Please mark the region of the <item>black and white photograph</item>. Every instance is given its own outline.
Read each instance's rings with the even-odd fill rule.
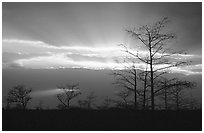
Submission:
[[[5,131],[202,131],[202,2],[135,2],[92,2],[2,2],[2,130]]]

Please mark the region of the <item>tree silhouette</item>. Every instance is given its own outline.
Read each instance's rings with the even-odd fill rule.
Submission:
[[[124,44],[120,45],[124,47],[126,53],[130,55],[133,58],[135,58],[144,63],[148,65],[148,70],[150,71],[150,75],[151,101],[151,109],[154,110],[155,108],[155,104],[154,100],[155,96],[154,95],[155,87],[154,82],[157,78],[167,72],[163,71],[169,68],[179,66],[187,63],[188,62],[180,61],[171,61],[169,57],[171,57],[174,55],[180,54],[183,52],[172,52],[167,46],[168,41],[176,37],[173,33],[165,33],[164,29],[166,25],[169,21],[166,17],[152,25],[147,25],[143,26],[138,29],[135,28],[126,30],[128,34],[129,34],[135,39],[139,40],[140,44],[146,49],[146,53],[139,53],[138,51],[134,51],[132,50]]]
[[[127,63],[132,65],[128,66],[123,66],[126,67],[122,70],[116,70],[111,74],[114,75],[116,80],[115,80],[114,84],[116,84],[118,86],[128,90],[134,92],[134,105],[135,109],[137,109],[138,103],[138,101],[137,101],[139,93],[137,87],[137,76],[138,74],[137,69],[135,65],[136,63],[132,60],[127,59],[129,60],[125,60],[123,61]],[[125,92],[120,92],[123,93]]]
[[[104,109],[105,109],[109,108],[113,100],[108,97],[105,97],[104,102],[103,100],[103,105],[102,105]]]
[[[77,102],[80,108],[84,107],[83,106],[83,101],[82,100],[78,100]]]
[[[102,109],[102,110],[106,109],[105,110],[110,108],[112,103],[113,105],[115,102],[116,101],[112,99],[107,96],[106,96],[103,101],[101,105],[99,106],[96,105],[96,108],[100,110]]]
[[[145,70],[140,72],[139,74],[138,72],[138,76],[139,80],[143,83],[143,90],[141,90],[140,96],[142,96],[142,107],[144,111],[146,109],[146,105],[147,97],[146,98],[147,94],[147,89],[149,86],[148,77],[149,71],[147,71],[147,66]]]
[[[81,109],[81,107],[84,107],[90,109],[92,108],[92,104],[95,102],[96,98],[95,94],[93,93],[95,92],[90,92],[87,96],[85,100],[79,100],[77,101]]]
[[[176,106],[176,109],[179,110],[181,105],[182,105],[183,96],[182,95],[183,90],[188,89],[186,88],[191,88],[195,86],[195,83],[187,81],[177,80],[173,86],[174,86],[172,90],[172,99],[174,102]]]
[[[21,109],[24,109],[25,110],[29,101],[31,100],[31,98],[30,94],[32,90],[31,88],[27,88],[23,85],[17,85],[15,86],[8,91],[8,94],[6,99],[8,104],[14,103],[15,104]]]
[[[92,104],[96,99],[96,97],[94,93],[95,92],[91,92],[86,98],[87,104],[88,109],[90,109]]]
[[[35,106],[35,109],[38,110],[43,110],[43,102],[40,100],[37,106]]]
[[[128,108],[129,107],[131,102],[127,99],[131,96],[132,93],[133,92],[127,89],[124,89],[122,90],[116,94],[121,100],[122,98],[122,101],[120,100],[121,101],[117,100],[113,100],[114,104],[115,102],[118,107],[123,107]]]
[[[60,105],[59,104],[60,108],[64,108],[69,109],[70,105],[70,101],[74,98],[81,94],[81,92],[79,92],[79,85],[77,84],[73,84],[75,85],[66,85],[65,87],[63,86],[58,87],[61,92],[61,94],[58,94],[57,97],[61,104]],[[63,106],[65,107],[62,107]]]
[[[164,102],[164,106],[165,110],[169,109],[169,102],[174,102],[176,106],[176,109],[179,110],[181,104],[184,99],[186,100],[182,94],[183,91],[188,89],[189,88],[193,88],[196,84],[193,82],[186,81],[180,80],[177,78],[173,78],[169,79],[165,77],[161,78],[163,79],[160,79],[159,83],[158,83],[160,87],[158,88],[161,88],[156,91],[155,92],[155,96],[159,96],[158,95],[162,98]]]

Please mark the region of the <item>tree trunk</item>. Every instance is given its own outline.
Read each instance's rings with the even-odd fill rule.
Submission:
[[[135,76],[134,74],[135,80],[134,93],[135,97],[134,95],[135,101],[135,110],[137,110],[137,76],[136,78],[137,74],[136,76],[137,73],[135,69]]]
[[[179,106],[179,95],[177,91],[176,94],[176,107],[178,111],[180,107]]]
[[[23,110],[26,110],[26,104],[24,103],[22,103]]]
[[[167,103],[167,91],[165,86],[164,91],[164,96],[165,106],[165,110],[169,109],[168,108]]]
[[[147,72],[145,72],[144,86],[143,97],[143,110],[145,110],[146,102],[146,82]]]
[[[70,104],[70,100],[68,100],[67,103],[67,107],[69,110]]]
[[[21,98],[22,102],[21,100],[22,104],[22,107],[24,111],[26,109],[26,105],[25,98],[24,97]]]
[[[125,107],[127,110],[128,106],[126,99],[124,98]]]
[[[90,102],[89,100],[87,105],[89,110],[91,107],[91,101]]]
[[[150,46],[149,50],[150,54],[150,67],[151,79],[150,77],[151,83],[151,110],[154,110],[154,84],[153,79],[154,81],[153,77],[154,79],[153,74],[153,66],[152,57],[151,44],[148,46]]]

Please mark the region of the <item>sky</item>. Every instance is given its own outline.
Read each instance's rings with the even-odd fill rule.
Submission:
[[[193,60],[192,64],[187,67],[177,68],[172,69],[173,73],[178,73],[186,75],[193,75],[202,76],[202,3],[139,3],[135,2],[125,3],[45,3],[11,3],[3,2],[2,7],[2,64],[3,70],[8,72],[17,69],[29,70],[34,69],[49,69],[47,70],[70,68],[84,68],[94,70],[99,70],[121,68],[121,64],[118,64],[116,60],[124,55],[118,45],[121,44],[126,44],[133,47],[141,53],[146,53],[134,45],[138,42],[126,34],[125,29],[134,27],[138,28],[143,25],[147,25],[152,24],[165,17],[169,18],[170,22],[167,26],[167,31],[175,33],[177,37],[168,46],[176,51],[184,50],[187,51],[188,55],[179,55],[175,57],[175,60]],[[138,62],[137,67],[141,66],[142,64]],[[8,84],[9,81],[2,80]]]

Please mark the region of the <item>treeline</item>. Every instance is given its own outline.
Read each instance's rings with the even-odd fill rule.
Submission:
[[[136,109],[134,101],[132,95],[133,95],[133,91],[125,89],[123,89],[117,93],[115,94],[118,98],[117,100],[109,97],[105,97],[101,105],[96,105],[97,97],[94,92],[90,92],[84,99],[80,99],[77,101],[77,105],[73,105],[72,102],[76,97],[80,97],[81,93],[79,88],[79,84],[75,84],[73,85],[67,85],[63,87],[58,87],[61,91],[61,93],[56,95],[56,99],[58,99],[59,103],[56,107],[57,109],[62,110],[77,108],[80,109],[95,109],[99,110],[116,109]],[[158,103],[156,107],[157,110],[194,110],[199,109],[197,101],[194,98],[182,95],[182,94],[187,92],[184,87],[181,90],[180,86],[179,88],[173,88],[172,90],[169,88],[166,90],[161,91],[161,93],[158,93],[157,97]],[[11,88],[8,92],[7,96],[5,99],[6,103],[4,107],[4,109],[8,110],[15,109],[25,110],[29,109],[27,105],[31,102],[33,98],[31,97],[32,89],[27,87],[23,85],[18,85]],[[151,107],[149,103],[150,100],[147,98],[144,103],[144,98],[142,94],[140,94],[138,98],[137,109],[138,110],[151,110]],[[45,106],[41,100],[37,105],[32,108],[32,109],[39,110],[46,110]]]

